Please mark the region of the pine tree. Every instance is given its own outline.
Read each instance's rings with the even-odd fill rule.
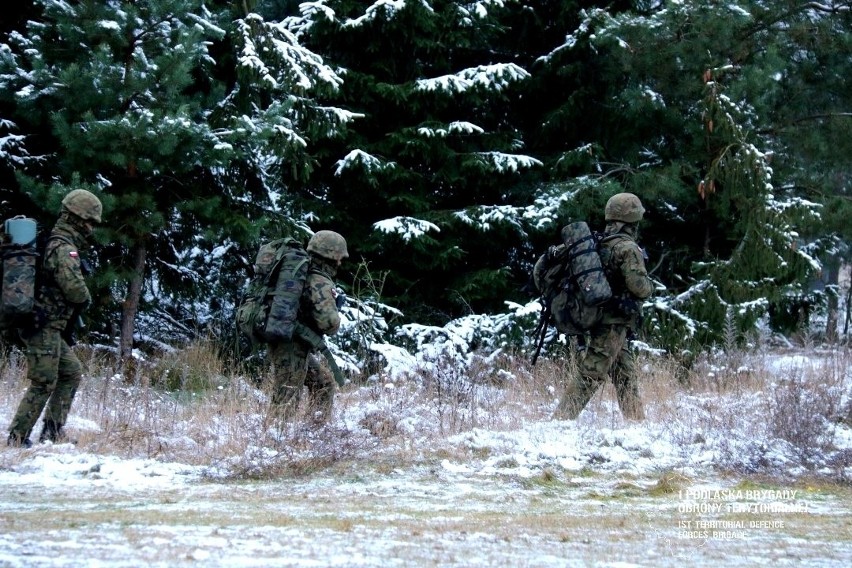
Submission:
[[[217,276],[233,274],[223,263],[239,261],[239,256],[222,254],[256,237],[258,229],[252,222],[268,211],[281,211],[276,199],[284,172],[299,178],[308,161],[305,148],[312,137],[331,136],[347,117],[329,109],[314,109],[306,94],[315,88],[335,90],[340,79],[317,56],[301,48],[287,31],[253,14],[231,14],[229,5],[212,13],[201,0],[174,0],[87,2],[72,5],[44,0],[42,17],[29,22],[26,34],[13,33],[0,54],[0,87],[15,103],[14,117],[41,128],[49,123],[51,160],[19,176],[22,189],[44,202],[54,202],[68,187],[83,185],[103,197],[107,218],[102,232],[101,269],[103,287],[121,294],[121,354],[126,358],[132,346],[137,311],[142,300],[153,302],[148,310],[159,310],[160,323],[167,318],[187,330],[204,323],[223,296],[211,293]]]

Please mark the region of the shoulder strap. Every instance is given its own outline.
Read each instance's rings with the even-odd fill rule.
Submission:
[[[48,246],[52,241],[58,241],[63,242],[77,248],[75,243],[69,238],[65,236],[61,235],[51,234],[43,243],[43,248],[38,251],[40,256],[42,257],[42,261],[47,258]]]
[[[59,240],[76,247],[76,244],[69,238],[63,235],[60,235],[52,234],[47,238],[47,243],[48,243],[53,240]]]
[[[297,240],[291,237],[284,239],[281,245],[276,252],[275,260],[270,270],[265,279],[265,285],[267,289],[267,295],[276,295],[274,291],[284,259],[288,250],[295,248],[303,249],[302,244]],[[295,266],[293,272],[297,273],[305,263],[309,263],[310,260],[306,252],[306,257]],[[312,264],[309,264],[309,271]]]
[[[277,249],[275,259],[268,273],[265,275],[264,282],[267,287],[273,287],[277,279],[288,246],[285,240]]]
[[[617,240],[626,240],[632,242],[636,241],[629,235],[622,233],[616,233],[614,234],[608,235],[600,239],[600,243],[612,241]]]

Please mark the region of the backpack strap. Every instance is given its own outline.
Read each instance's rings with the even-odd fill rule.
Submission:
[[[47,255],[47,248],[49,244],[53,241],[60,241],[77,248],[77,245],[69,238],[63,235],[51,234],[47,238],[43,243],[42,251],[42,255],[45,259]]]
[[[598,233],[590,231],[588,235],[581,238],[576,241],[567,249],[569,254],[566,262],[570,267],[576,258],[585,254],[589,254],[589,250],[584,248],[580,250],[580,246],[586,243],[591,242],[595,252],[598,252],[599,246],[606,239],[602,239]],[[602,269],[597,267],[593,267],[579,272],[572,272],[572,277],[577,281],[582,277],[589,274],[602,271]]]
[[[601,259],[605,273],[612,287],[613,298],[622,297],[627,290],[621,289],[623,280],[616,275],[610,262],[611,258],[611,252],[605,255],[601,254]],[[635,239],[629,235],[622,233],[615,233],[602,237],[600,242],[614,243],[620,241],[627,241],[635,244]]]
[[[276,285],[278,274],[280,271],[280,267],[283,257],[277,260],[273,266],[273,270],[270,274],[274,273],[276,277],[267,285],[267,296],[277,296],[285,294],[285,291],[276,291],[277,286]],[[304,259],[294,266],[293,273],[298,273],[303,265],[309,262],[309,259]]]
[[[285,239],[281,246],[277,249],[275,260],[269,272],[265,278],[265,283],[266,291],[265,296],[272,296],[281,295],[285,292],[275,292],[277,281],[281,268],[282,263],[286,254],[290,248],[302,248],[301,242],[291,237],[290,237]],[[300,261],[295,267],[293,272],[297,273],[305,263],[309,263],[311,258],[307,257]]]
[[[574,251],[584,243],[591,240],[596,247],[599,241],[599,240],[594,233],[590,233],[590,234],[578,240],[573,243],[567,248],[569,255],[566,262],[571,263],[574,259],[583,254],[587,254],[585,250]]]
[[[622,233],[615,233],[613,234],[607,235],[599,239],[599,242],[602,243],[611,241],[616,240],[627,240],[635,243],[635,239],[629,235]]]

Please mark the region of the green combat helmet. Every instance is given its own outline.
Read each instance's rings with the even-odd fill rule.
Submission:
[[[102,206],[101,202],[95,195],[88,191],[83,189],[75,189],[68,193],[62,200],[62,210],[67,211],[85,221],[91,221],[97,223],[102,223]]]
[[[326,230],[322,230],[315,233],[310,239],[305,250],[309,252],[328,259],[339,261],[349,256],[345,239],[339,234],[333,231]]]
[[[635,195],[631,193],[618,193],[610,198],[605,207],[605,221],[619,221],[627,223],[636,223],[642,220],[645,211],[639,198]]]

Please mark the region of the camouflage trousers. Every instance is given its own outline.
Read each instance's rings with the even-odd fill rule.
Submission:
[[[307,388],[310,415],[318,422],[324,422],[331,418],[333,403],[333,397],[336,385],[332,374],[307,347],[298,342],[282,342],[269,346],[270,372],[272,379],[272,410],[284,419],[290,419],[295,415],[301,399],[303,388]]]
[[[45,328],[24,339],[26,348],[27,366],[27,375],[30,385],[20,403],[10,426],[10,435],[20,440],[28,440],[37,420],[44,409],[45,434],[49,429],[53,434],[48,438],[55,439],[65,423],[82,377],[82,365],[67,343],[62,339],[58,330]]]
[[[630,352],[627,337],[629,326],[614,324],[604,326],[587,337],[586,349],[580,354],[577,376],[569,378],[566,389],[556,413],[556,417],[562,419],[573,419],[577,417],[601,385],[610,377],[613,381],[619,406],[624,418],[640,420],[644,418],[644,410],[639,394],[634,357]]]

